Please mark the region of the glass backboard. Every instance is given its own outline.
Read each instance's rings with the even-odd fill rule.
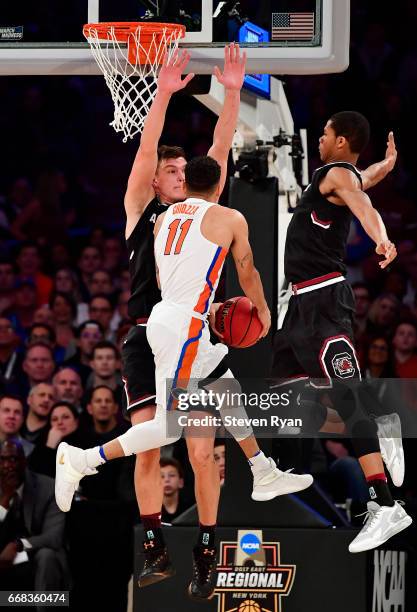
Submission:
[[[64,3],[53,0],[20,0],[3,6],[0,13],[0,74],[99,74],[99,70],[82,35],[82,28],[85,23],[104,21],[137,21],[146,20],[180,22],[187,26],[187,36],[181,44],[190,50],[192,60],[188,70],[203,74],[211,73],[214,65],[222,61],[224,43],[235,40],[247,48],[248,60],[247,73],[296,74],[308,74],[343,71],[348,66],[350,6],[349,0],[229,0],[74,0]]]

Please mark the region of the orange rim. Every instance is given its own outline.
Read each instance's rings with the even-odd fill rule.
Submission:
[[[147,39],[152,40],[154,34],[164,34],[168,37],[172,34],[177,33],[179,39],[185,36],[186,27],[180,24],[149,22],[102,22],[100,23],[91,23],[83,26],[83,33],[86,38],[91,37],[91,32],[100,39],[107,40],[108,34],[113,30],[115,38],[119,42],[128,42],[130,36],[136,32],[140,27],[141,35],[141,43],[142,41],[142,34],[145,34],[143,41],[146,45]]]

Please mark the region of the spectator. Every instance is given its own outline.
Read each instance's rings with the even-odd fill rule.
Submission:
[[[376,336],[370,342],[365,361],[364,374],[365,378],[392,378],[394,375],[394,371],[392,357],[388,340],[383,336]]]
[[[1,583],[9,589],[25,590],[54,591],[68,588],[69,579],[66,556],[64,549],[64,534],[65,518],[56,505],[54,491],[54,480],[27,470],[25,455],[21,444],[16,438],[2,442],[0,453],[0,571]]]
[[[12,226],[12,234],[19,240],[33,240],[43,245],[50,243],[64,240],[66,236],[66,230],[72,220],[72,211],[65,212],[63,208],[62,197],[67,191],[68,187],[66,179],[62,172],[55,170],[46,170],[39,177],[35,196],[15,220]]]
[[[120,364],[120,355],[117,348],[111,342],[105,341],[101,341],[94,346],[92,358],[90,364],[93,371],[87,382],[88,389],[103,385],[107,386],[116,392],[117,400],[118,404],[121,405],[122,381],[119,370]]]
[[[110,326],[111,330],[117,331],[121,322],[124,321],[129,321],[128,308],[128,303],[130,296],[130,291],[120,291],[117,302],[117,306],[111,321]]]
[[[81,297],[79,292],[78,279],[76,274],[71,268],[67,267],[63,267],[58,269],[55,274],[53,281],[53,291],[57,293],[61,293],[69,295],[77,302],[81,301]]]
[[[226,448],[224,442],[216,440],[214,448],[214,460],[217,465],[219,470],[220,480],[221,485],[223,485],[225,480],[225,468]]]
[[[16,333],[10,320],[6,318],[0,317],[0,393],[13,390],[17,392],[23,375],[22,368],[22,362],[21,357],[18,351],[20,340]]]
[[[26,207],[32,199],[33,195],[31,185],[26,177],[19,177],[13,182],[9,191],[8,196],[4,204],[4,211],[6,220],[6,227],[9,228],[15,220]]]
[[[28,330],[33,323],[34,315],[37,307],[36,298],[36,288],[32,280],[21,280],[17,282],[15,293],[15,302],[13,308],[5,312],[5,315],[13,321],[17,332],[22,338],[26,337]]]
[[[44,382],[48,383],[51,381],[55,368],[52,349],[45,343],[38,342],[30,345],[27,349],[22,368],[26,375],[27,379],[26,386],[30,389],[35,385]]]
[[[97,295],[106,295],[108,296],[112,294],[114,290],[114,288],[111,277],[109,272],[100,269],[94,272],[91,277],[91,281],[89,286],[90,294],[93,297]]]
[[[53,355],[55,363],[58,364],[62,363],[65,355],[65,351],[63,348],[56,345],[56,335],[54,329],[46,323],[34,323],[28,333],[27,344],[30,345],[38,342],[42,342],[50,346],[53,351]]]
[[[119,286],[118,288],[122,291],[129,291],[130,293],[131,287],[131,282],[129,270],[130,269],[126,268],[121,271],[119,279]]]
[[[76,409],[78,413],[82,413],[81,400],[83,393],[83,389],[81,379],[78,373],[73,369],[69,367],[63,367],[54,375],[53,380],[54,393],[57,401],[66,401],[72,404]]]
[[[34,448],[34,445],[21,437],[19,433],[24,421],[24,408],[23,401],[18,396],[10,395],[5,395],[0,398],[0,443],[7,439],[14,438],[18,439],[22,446],[26,457],[28,457]]]
[[[79,445],[83,445],[82,436],[78,433],[79,423],[79,417],[75,408],[71,403],[64,401],[58,401],[52,405],[49,418],[46,437],[42,444],[37,444],[31,456],[30,461],[31,469],[36,472],[54,478],[55,474],[56,456],[56,450],[61,441],[65,441],[71,444]]]
[[[358,282],[351,285],[354,294],[355,300],[355,331],[358,335],[363,334],[366,330],[367,319],[368,315],[369,309],[371,302],[369,290],[366,284]]]
[[[91,320],[87,320],[79,326],[76,332],[76,350],[75,354],[65,360],[65,365],[72,367],[78,371],[82,380],[83,385],[85,386],[88,378],[92,372],[90,364],[93,354],[93,350],[97,343],[103,340],[103,330],[101,326],[97,321]]]
[[[368,332],[373,335],[381,334],[388,336],[392,333],[399,315],[400,304],[397,298],[392,294],[382,294],[375,299],[369,310],[368,323]]]
[[[89,313],[90,318],[98,321],[102,325],[105,339],[114,342],[116,338],[115,337],[114,331],[111,330],[110,325],[115,310],[109,297],[103,294],[100,294],[93,297],[90,302]]]
[[[54,313],[50,309],[48,305],[44,305],[35,311],[33,319],[33,323],[47,324],[49,326],[53,329],[55,329],[56,323]]]
[[[28,400],[28,404],[29,410],[24,424],[22,428],[21,435],[27,440],[35,445],[42,444],[46,441],[47,433],[49,428],[48,423],[49,416],[54,402],[54,392],[52,384],[40,383],[32,388],[29,393]]]
[[[63,293],[55,293],[51,295],[49,306],[54,315],[56,323],[55,327],[58,345],[66,348],[73,339],[74,337],[73,325],[77,315],[77,308],[75,303],[70,295]]]
[[[103,269],[109,272],[113,276],[118,275],[120,271],[120,267],[122,259],[124,252],[120,239],[116,236],[110,236],[104,239],[103,258]]]
[[[395,330],[392,343],[394,348],[395,369],[396,375],[400,378],[417,379],[417,356],[416,352],[417,346],[417,325],[412,321],[403,321],[398,324]]]
[[[184,477],[182,467],[179,461],[173,458],[166,458],[162,457],[160,461],[163,489],[162,521],[170,523],[187,509],[189,506],[184,500],[181,494],[184,484]]]
[[[116,395],[112,389],[104,385],[100,385],[92,389],[89,401],[87,407],[87,412],[91,415],[93,422],[93,427],[96,434],[103,437],[103,441],[101,444],[118,436],[126,430],[128,426],[118,427],[117,415],[119,411]],[[118,434],[117,431],[121,429]]]
[[[15,301],[15,284],[16,278],[13,264],[7,260],[0,260],[0,315],[4,312],[13,308]]]
[[[41,272],[41,258],[39,248],[35,243],[26,242],[21,245],[18,250],[17,259],[16,258],[19,274],[19,278],[22,280],[30,280],[34,283],[36,288],[37,304],[39,306],[48,303],[50,294],[52,290],[52,280]]]
[[[63,269],[71,269],[67,267],[71,265],[71,259],[69,247],[66,242],[61,242],[52,245],[50,249],[50,254],[49,267],[56,275],[56,271]],[[77,282],[78,285],[78,279]]]
[[[102,258],[99,249],[94,246],[86,246],[82,251],[78,262],[78,266],[80,274],[80,288],[82,299],[86,302],[90,299],[89,288],[92,276],[95,271],[101,268],[102,264]]]

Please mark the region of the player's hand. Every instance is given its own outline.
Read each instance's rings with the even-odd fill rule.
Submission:
[[[375,250],[377,254],[385,256],[383,260],[379,262],[379,266],[383,269],[387,267],[397,256],[397,251],[394,243],[388,240],[378,244]]]
[[[189,53],[185,50],[181,52],[177,49],[170,58],[166,52],[159,74],[157,83],[158,91],[172,94],[186,87],[194,76],[194,73],[190,73],[182,79],[181,77],[191,57]]]
[[[214,73],[219,83],[220,83],[224,86],[226,90],[240,90],[242,87],[245,75],[246,52],[240,53],[239,45],[235,43],[225,46],[224,55],[224,65],[223,72],[221,72],[217,65],[214,68]]]
[[[395,165],[397,158],[397,151],[394,138],[394,134],[391,130],[388,135],[387,147],[386,151],[385,158],[387,165],[388,172],[392,171]]]
[[[267,307],[262,310],[257,310],[258,317],[261,322],[263,326],[262,332],[261,333],[259,337],[259,339],[264,338],[268,333],[270,329],[271,325],[271,316],[270,311],[268,307]]]
[[[210,307],[209,316],[209,323],[210,327],[215,335],[221,339],[222,339],[223,341],[224,337],[216,328],[216,314],[219,309],[222,305],[222,303],[213,303]]]

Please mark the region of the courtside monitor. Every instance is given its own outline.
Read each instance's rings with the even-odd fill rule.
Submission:
[[[239,43],[247,43],[260,44],[268,42],[270,37],[268,31],[251,22],[247,22],[239,29]],[[253,92],[263,97],[270,98],[270,84],[271,76],[268,74],[254,74],[245,76],[244,86]]]

